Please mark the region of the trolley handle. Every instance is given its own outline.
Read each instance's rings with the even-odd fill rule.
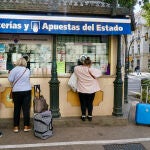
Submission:
[[[36,85],[34,85],[34,96],[36,96],[36,92],[39,93],[39,98],[40,96],[40,91],[41,93],[40,85],[38,84]]]

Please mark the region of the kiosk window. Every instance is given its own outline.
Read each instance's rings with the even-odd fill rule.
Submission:
[[[8,42],[4,43],[0,43],[0,48],[1,49],[2,46],[1,45],[4,45],[2,50],[0,50],[0,69],[0,73],[8,73],[14,66],[17,59],[20,58],[25,55],[29,56],[29,61],[27,66],[30,70],[32,75],[44,75],[51,74],[52,55],[51,46],[50,44],[46,43],[39,42],[38,44],[37,40],[35,44],[33,41],[33,43],[28,41],[27,43],[21,43],[13,44]]]
[[[94,67],[98,68],[102,70],[103,74],[107,74],[107,70],[109,65],[108,59],[109,55],[108,50],[108,36],[75,36],[69,35],[71,36],[65,35],[61,35],[57,36],[56,51],[57,49],[57,70],[58,74],[69,73],[73,72],[73,69],[75,65],[77,65],[78,60],[82,55],[89,56],[91,59],[93,63],[93,67]],[[61,67],[58,66],[61,65]],[[61,68],[62,66],[63,68],[63,69]]]

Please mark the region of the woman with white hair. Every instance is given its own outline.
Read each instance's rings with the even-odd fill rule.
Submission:
[[[15,66],[10,72],[10,73],[8,77],[9,83],[10,81],[13,87],[12,90],[12,94],[14,105],[14,127],[13,131],[15,132],[19,132],[20,126],[19,128],[20,122],[20,116],[21,108],[23,112],[24,126],[24,130],[25,132],[31,130],[30,123],[30,114],[31,96],[31,92],[30,75],[30,71],[27,67],[27,61],[24,59],[26,58],[21,58],[15,62]]]

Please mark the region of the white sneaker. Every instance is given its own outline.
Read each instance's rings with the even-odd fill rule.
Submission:
[[[31,130],[31,127],[29,126],[24,126],[24,132],[27,132]]]

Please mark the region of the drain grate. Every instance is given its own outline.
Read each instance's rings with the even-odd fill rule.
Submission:
[[[104,149],[107,150],[146,150],[144,146],[142,144],[138,143],[130,143],[128,144],[117,144],[103,145]]]

